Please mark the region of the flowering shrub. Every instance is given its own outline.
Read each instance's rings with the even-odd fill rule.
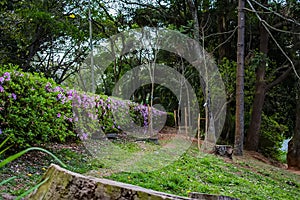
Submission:
[[[88,94],[59,86],[53,80],[47,79],[40,74],[33,74],[17,71],[15,67],[11,66],[4,66],[0,68],[0,141],[5,137],[10,136],[10,142],[15,144],[17,148],[22,148],[35,145],[52,142],[63,142],[69,139],[87,139],[91,133],[96,132],[99,128],[106,133],[112,132],[119,133],[121,128],[134,123],[147,129],[149,115],[148,107],[131,102],[104,96]],[[155,120],[166,113],[153,109],[153,117]]]
[[[16,144],[16,148],[22,148],[43,143],[60,141],[58,142],[63,142],[69,137],[75,137],[76,136],[73,130],[72,123],[64,119],[72,117],[71,106],[71,102],[67,102],[63,104],[57,101],[57,97],[61,92],[53,81],[45,78],[40,74],[35,74],[25,73],[16,70],[16,68],[12,66],[1,66],[0,71],[0,128],[2,133],[0,136],[0,140],[10,135],[10,142]],[[57,90],[50,92],[47,91],[47,84],[57,88]]]
[[[149,113],[148,106],[142,105],[135,103],[114,98],[105,96],[80,94],[75,90],[72,97],[73,101],[73,113],[74,119],[73,119],[76,123],[76,128],[78,135],[81,139],[86,139],[90,135],[87,133],[93,133],[99,131],[96,129],[100,129],[105,133],[118,133],[124,130],[133,132],[137,131],[133,129],[137,126],[144,128],[139,130],[144,133],[148,131],[149,121]],[[153,110],[153,122],[157,121],[164,115],[167,113],[154,109]]]

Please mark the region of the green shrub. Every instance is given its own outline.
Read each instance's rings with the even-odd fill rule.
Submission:
[[[264,155],[269,157],[273,159],[280,160],[281,152],[280,148],[281,148],[284,137],[286,131],[288,131],[288,127],[284,125],[278,123],[278,122],[274,120],[274,117],[270,117],[263,114],[262,118],[261,133],[260,138],[259,149]]]
[[[16,149],[20,149],[31,146],[35,146],[43,143],[64,142],[69,139],[86,139],[101,128],[104,133],[120,133],[122,128],[127,128],[124,130],[135,129],[134,123],[140,127],[145,127],[143,131],[147,130],[148,124],[148,107],[143,105],[101,95],[87,94],[82,92],[64,88],[58,85],[52,79],[47,79],[41,74],[34,73],[34,74],[17,71],[16,67],[8,65],[0,68],[0,141],[9,136],[11,137],[7,144],[14,144]],[[166,113],[154,109],[154,119]]]
[[[168,111],[167,116],[166,126],[175,127],[174,113],[169,112]]]
[[[17,71],[16,67],[9,65],[0,68],[0,128],[2,133],[0,136],[0,140],[9,135],[11,136],[9,143],[15,143],[17,148],[22,148],[49,142],[64,142],[69,137],[74,137],[75,135],[72,128],[72,123],[65,119],[68,119],[72,117],[71,106],[71,101],[61,102],[56,99],[65,91],[55,84],[53,80],[47,79],[41,74],[37,74],[25,73],[21,71]]]

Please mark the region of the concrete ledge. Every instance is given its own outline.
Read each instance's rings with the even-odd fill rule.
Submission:
[[[53,164],[51,165],[45,174],[43,180],[49,179],[33,192],[28,198],[34,200],[99,200],[164,200],[162,199],[171,200],[177,200],[200,199],[198,198],[183,197],[147,189],[137,186],[129,184],[113,181],[111,180],[85,176],[69,171],[58,166]]]

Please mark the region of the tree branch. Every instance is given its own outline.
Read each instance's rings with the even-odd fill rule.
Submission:
[[[296,24],[296,25],[300,26],[300,23],[295,20],[296,19],[291,19],[284,16],[280,14],[279,13],[272,10],[271,10],[265,6],[255,0],[250,0],[255,3],[261,7],[271,12],[276,15],[285,20]]]
[[[281,74],[278,78],[266,86],[266,90],[268,90],[275,86],[276,85],[280,83],[287,78],[290,73],[292,69],[293,68],[288,68],[285,72]]]

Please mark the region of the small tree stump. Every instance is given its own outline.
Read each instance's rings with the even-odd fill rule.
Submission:
[[[214,154],[230,158],[231,159],[232,159],[233,149],[234,148],[230,145],[215,145],[214,148],[213,152]]]

